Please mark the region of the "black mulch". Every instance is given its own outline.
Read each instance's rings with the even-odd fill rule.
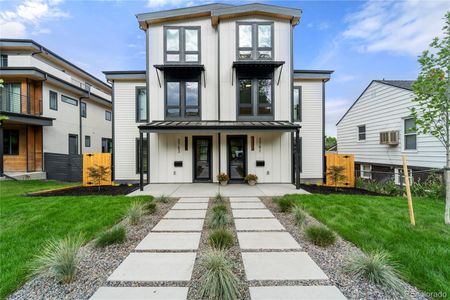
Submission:
[[[302,184],[301,187],[302,189],[314,194],[337,194],[358,195],[383,196],[388,196],[383,194],[382,194],[362,189],[356,188],[337,188],[337,190],[333,187],[326,186],[312,185]]]
[[[120,185],[118,186],[102,186],[98,187],[94,186],[90,187],[77,186],[72,188],[57,190],[43,192],[30,194],[28,196],[50,197],[57,196],[74,196],[103,195],[108,195],[112,196],[121,195],[125,195],[130,193],[138,189],[140,187],[137,185],[130,185],[132,186],[124,185]]]

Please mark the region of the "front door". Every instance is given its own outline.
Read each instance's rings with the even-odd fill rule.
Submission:
[[[228,172],[231,181],[239,182],[244,181],[245,175],[246,177],[247,167],[246,162],[247,158],[247,154],[246,147],[247,136],[227,136],[228,160]]]
[[[194,182],[208,182],[212,181],[212,162],[212,136],[193,136],[193,154],[194,158],[193,164]]]

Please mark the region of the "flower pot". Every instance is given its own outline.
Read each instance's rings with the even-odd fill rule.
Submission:
[[[251,186],[255,186],[256,185],[256,181],[254,180],[248,180],[248,184]]]
[[[228,184],[228,181],[220,181],[220,185],[225,186]]]

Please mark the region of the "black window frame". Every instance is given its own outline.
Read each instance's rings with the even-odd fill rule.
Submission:
[[[91,147],[91,136],[87,135],[85,135],[85,147]]]
[[[197,64],[201,62],[201,26],[164,26],[164,35],[163,39],[164,49],[164,62],[171,64]],[[198,44],[198,51],[186,50],[186,38],[185,33],[186,29],[189,30],[197,30]],[[179,30],[179,51],[171,50],[167,50],[167,30]],[[186,61],[186,56],[191,54],[198,55],[198,61]],[[168,60],[167,56],[171,54],[179,55],[179,61]]]
[[[292,121],[295,122],[302,122],[302,86],[294,86],[292,93],[293,93],[292,98]],[[298,90],[299,99],[298,104],[299,107],[298,108],[297,115],[295,112],[295,100],[294,91],[297,90]]]
[[[80,102],[80,116],[84,118],[87,118],[87,103],[85,102]],[[83,109],[84,107],[84,111]]]
[[[61,95],[61,101],[68,104],[75,106],[78,106],[78,100],[65,95]]]
[[[112,112],[107,110],[105,110],[105,120],[110,121],[112,121]],[[108,117],[109,115],[109,119]]]
[[[79,149],[79,139],[77,134],[68,134],[68,154],[71,155],[78,155],[80,150]],[[75,138],[76,144],[75,150],[76,148],[76,153],[70,153],[70,142],[71,138]]]
[[[201,118],[202,99],[201,96],[201,80],[200,75],[188,78],[184,78],[167,76],[165,80],[165,96],[164,94],[165,103],[164,112],[165,120],[200,120]],[[197,82],[198,86],[198,106],[186,106],[186,82]],[[180,106],[168,105],[167,99],[168,101],[168,93],[167,84],[170,82],[180,82],[180,88],[179,92],[180,98]],[[186,108],[198,108],[198,116],[186,116]],[[175,108],[179,108],[180,112],[179,116],[177,117],[172,116],[168,116],[168,109],[172,109]]]
[[[1,54],[0,57],[0,67],[8,67],[8,55],[4,54]]]
[[[363,125],[358,125],[357,128],[357,133],[358,137],[357,138],[359,142],[363,142],[366,141],[367,135],[367,129],[365,124]],[[363,132],[359,129],[364,128],[364,130]],[[363,139],[362,137],[363,134]]]
[[[236,22],[236,60],[263,60],[267,61],[274,60],[274,22]],[[259,33],[258,26],[261,25],[271,25],[271,47],[259,47],[258,43],[259,41]],[[240,47],[239,43],[240,41],[240,33],[239,29],[241,25],[252,25],[252,47]],[[271,58],[260,58],[258,54],[260,50],[261,51],[271,51]],[[251,51],[251,58],[240,58],[240,51]]]
[[[143,146],[144,150],[142,151],[144,152],[143,159],[146,160],[146,165],[144,162],[143,168],[143,172],[144,174],[148,173],[149,165],[148,166],[149,160],[149,144],[147,139],[145,137],[143,140]],[[135,147],[135,156],[136,170],[136,174],[138,174],[140,173],[139,162],[139,155],[140,143],[140,139],[138,138],[136,138]],[[147,153],[147,155],[144,154]]]
[[[136,123],[148,122],[149,120],[149,101],[147,93],[147,88],[144,86],[137,86],[135,89],[135,107],[136,111],[135,118]],[[139,91],[143,91],[145,92],[146,110],[146,117],[145,119],[141,119],[140,116],[140,111],[141,107],[140,106],[141,104],[139,100]]]
[[[52,90],[49,90],[49,109],[57,111],[58,109],[58,93]],[[55,98],[54,99],[54,105],[52,105],[52,94]]]
[[[4,129],[3,134],[3,155],[19,155],[20,153],[20,131],[17,129]],[[17,138],[17,145],[13,144],[11,140],[12,132]]]
[[[112,153],[112,138],[103,138],[101,139],[102,143],[102,153]]]
[[[237,120],[243,121],[244,120],[248,121],[257,120],[263,120],[270,121],[274,120],[274,104],[275,100],[274,98],[275,94],[274,92],[275,84],[273,76],[273,73],[269,73],[264,76],[254,76],[238,75],[236,87],[236,116]],[[259,114],[258,112],[260,107],[258,93],[258,80],[271,80],[271,102],[270,106],[271,110],[271,114]],[[241,115],[240,112],[241,105],[240,100],[240,80],[252,80],[251,101],[252,115]],[[264,105],[262,106],[269,107],[268,105]]]

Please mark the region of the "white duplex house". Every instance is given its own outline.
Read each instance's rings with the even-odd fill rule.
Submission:
[[[445,165],[446,156],[444,147],[437,138],[430,135],[418,134],[415,129],[415,122],[411,115],[411,109],[415,104],[411,101],[414,97],[412,89],[413,80],[373,80],[339,121],[337,125],[337,141],[339,153],[355,155],[355,168],[362,178],[384,179],[393,177],[398,185],[400,180],[399,174],[402,168],[402,156],[406,154],[411,178],[416,179],[425,177],[426,172],[418,172],[413,177],[414,171],[422,171],[430,169],[442,169]]]
[[[0,91],[0,115],[8,118],[0,126],[1,173],[12,175],[19,173],[30,173],[43,174],[47,171],[49,178],[67,180],[62,175],[70,170],[58,170],[58,159],[66,155],[99,152],[112,152],[112,107],[111,96],[112,90],[110,85],[88,73],[44,46],[32,40],[14,39],[0,39],[0,54],[1,58],[0,77],[4,81]]]
[[[293,70],[293,29],[300,21],[301,9],[259,4],[234,5],[224,4],[210,4],[201,6],[147,13],[137,15],[139,26],[146,34],[146,71],[105,71],[106,78],[113,85],[113,125],[114,179],[119,182],[144,181],[151,183],[171,183],[216,182],[216,175],[221,172],[229,174],[231,182],[243,182],[246,174],[256,174],[262,183],[296,183],[298,188],[301,180],[315,182],[323,180],[324,150],[324,114],[325,84],[330,78],[331,71],[307,70]]]

